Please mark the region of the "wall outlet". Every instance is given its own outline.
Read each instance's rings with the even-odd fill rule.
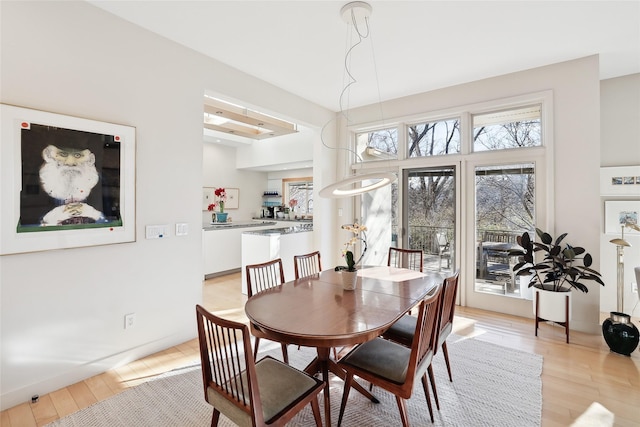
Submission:
[[[637,282],[632,282],[631,286],[632,288],[632,293],[633,293],[637,294],[638,292],[638,286]]]
[[[129,329],[135,327],[136,315],[135,313],[125,314],[124,329]]]

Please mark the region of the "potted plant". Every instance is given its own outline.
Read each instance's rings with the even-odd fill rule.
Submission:
[[[517,238],[517,243],[523,249],[514,249],[510,251],[511,255],[520,257],[520,261],[512,268],[517,276],[530,276],[528,287],[534,287],[533,311],[536,317],[536,337],[539,320],[556,322],[565,326],[568,341],[569,322],[571,318],[571,290],[576,289],[583,292],[588,292],[588,288],[584,282],[589,281],[594,281],[604,286],[600,273],[591,268],[592,262],[592,256],[581,247],[574,246],[563,242],[568,233],[562,234],[555,239],[548,233],[536,228],[536,233],[541,242],[532,241],[527,231]],[[541,252],[545,255],[540,262],[535,259],[536,252]]]
[[[343,251],[343,257],[345,258],[347,266],[337,266],[334,270],[340,272],[342,276],[343,286],[345,290],[354,290],[357,279],[357,270],[356,265],[362,258],[367,249],[366,236],[366,226],[356,223],[343,225],[341,228],[354,233],[350,240],[345,243]],[[349,248],[353,246],[354,247],[359,240],[362,241],[363,247],[362,255],[355,261],[353,252]]]

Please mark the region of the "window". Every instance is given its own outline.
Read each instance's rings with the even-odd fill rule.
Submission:
[[[296,215],[309,215],[313,214],[313,181],[311,177],[307,177],[303,178],[291,178],[283,179],[283,204],[286,208],[293,209],[293,213]]]
[[[475,180],[476,250],[476,274],[475,291],[519,297],[523,296],[512,267],[518,262],[516,258],[510,255],[510,250],[518,247],[516,238],[526,231],[535,236],[535,168],[533,163],[496,166],[483,166],[475,168]]]
[[[460,121],[456,119],[438,121],[421,123],[407,126],[407,136],[408,144],[407,149],[408,157],[436,156],[456,153],[460,153]]]
[[[398,155],[398,148],[397,144],[398,134],[397,127],[384,129],[361,133],[356,134],[356,151],[359,158],[357,161],[366,162],[380,160],[396,159]]]
[[[541,146],[541,105],[533,106],[476,115],[473,116],[473,151],[476,152]]]

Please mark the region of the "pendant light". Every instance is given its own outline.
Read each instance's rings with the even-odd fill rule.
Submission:
[[[348,116],[343,108],[342,103],[345,94],[351,85],[357,81],[350,72],[348,63],[351,51],[370,35],[369,20],[372,10],[371,5],[365,2],[358,1],[348,3],[342,7],[340,13],[343,19],[348,25],[352,25],[359,39],[350,46],[345,55],[344,64],[345,73],[351,81],[345,85],[340,96],[340,114],[345,117],[348,123]],[[380,173],[370,173],[351,176],[328,186],[319,191],[319,196],[327,198],[339,198],[350,197],[377,189],[392,183],[397,179],[396,175],[390,172],[384,172]],[[358,154],[353,150],[347,147],[339,147],[350,152],[359,158]],[[321,131],[321,139],[324,146],[331,149],[338,149],[336,148],[327,146],[322,137]]]

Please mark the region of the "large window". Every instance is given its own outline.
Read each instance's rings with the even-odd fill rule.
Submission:
[[[513,271],[513,267],[518,261],[509,251],[517,248],[517,237],[526,231],[533,236],[535,229],[535,172],[534,163],[497,166],[475,167],[476,254],[476,272],[475,291],[518,297],[524,297],[524,290],[520,289],[518,281]]]
[[[545,93],[493,101],[447,111],[436,111],[422,119],[398,120],[397,126],[378,129],[364,129],[355,135],[361,170],[383,170],[401,172],[398,188],[382,189],[361,197],[361,216],[381,238],[382,246],[370,251],[380,258],[369,260],[382,262],[389,244],[408,248],[421,247],[425,255],[425,265],[443,271],[460,268],[464,281],[463,304],[487,307],[497,295],[518,298],[531,298],[527,289],[521,289],[512,269],[517,261],[509,252],[516,246],[516,238],[524,232],[534,233],[535,227],[545,227],[550,218],[544,202],[551,197],[547,174],[550,170],[547,146],[551,144],[553,130],[545,119],[552,116],[552,93]],[[390,160],[370,164],[373,160]],[[498,302],[494,308],[500,312]]]

